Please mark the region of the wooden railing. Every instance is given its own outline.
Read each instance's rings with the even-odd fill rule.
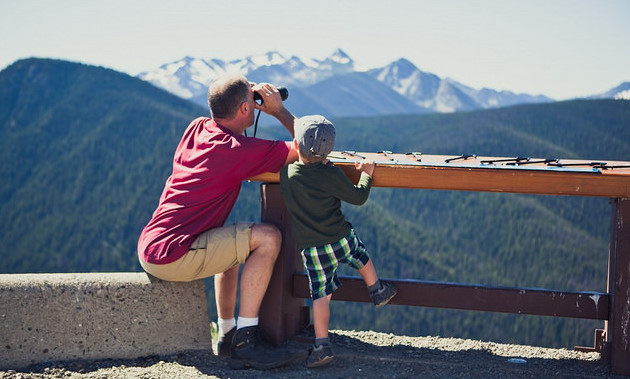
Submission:
[[[605,320],[604,329],[596,331],[593,349],[600,352],[602,359],[610,364],[614,373],[630,375],[630,162],[571,160],[461,156],[428,156],[417,154],[333,152],[330,156],[332,162],[343,170],[351,180],[359,180],[353,162],[365,158],[373,159],[377,164],[373,178],[373,186],[381,187],[519,193],[536,194],[611,197],[612,210],[607,292],[568,292],[539,289],[487,286],[414,280],[394,280],[399,292],[391,304],[566,317]],[[261,182],[262,221],[274,224],[283,231],[283,244],[260,314],[260,323],[264,333],[272,342],[281,343],[294,336],[309,323],[309,311],[304,304],[304,299],[309,297],[308,279],[303,270],[290,218],[280,192],[278,174],[267,173],[252,179]],[[341,278],[342,286],[333,294],[333,300],[369,302],[361,278]]]

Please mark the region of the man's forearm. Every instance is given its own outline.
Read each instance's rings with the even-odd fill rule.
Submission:
[[[287,109],[283,107],[278,113],[274,115],[290,133],[293,138],[294,136],[294,120],[297,118],[292,114],[291,114]]]

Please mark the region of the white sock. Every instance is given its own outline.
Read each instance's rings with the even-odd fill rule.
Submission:
[[[218,320],[219,336],[223,336],[233,328],[236,326],[236,320],[234,317],[230,319],[226,319],[218,318]]]
[[[239,315],[237,325],[237,329],[241,329],[246,327],[257,326],[258,324],[258,317],[252,318],[240,317]]]

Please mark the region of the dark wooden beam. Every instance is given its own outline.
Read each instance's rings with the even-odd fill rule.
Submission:
[[[398,289],[398,293],[389,304],[398,305],[417,306],[510,313],[549,316],[604,320],[608,318],[610,307],[608,294],[592,292],[567,292],[539,289],[503,287],[411,280],[390,280]],[[340,277],[341,286],[333,295],[332,300],[360,302],[371,302],[363,280],[358,277]],[[307,274],[300,272],[293,275],[293,293],[294,297],[310,298]]]

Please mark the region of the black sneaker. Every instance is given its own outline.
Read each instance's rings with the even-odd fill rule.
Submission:
[[[370,293],[370,296],[373,302],[376,307],[380,307],[387,304],[397,293],[397,289],[393,285],[383,281],[381,281],[381,288],[378,290]]]
[[[263,370],[285,366],[304,355],[298,352],[293,352],[280,347],[275,347],[263,341],[257,326],[253,326],[236,330],[232,342],[230,367],[236,369],[253,368]]]
[[[234,335],[236,331],[236,327],[234,327],[223,336],[224,337],[219,337],[217,342],[215,354],[221,356],[231,356],[231,350],[232,340]]]
[[[310,368],[320,367],[325,365],[333,361],[334,357],[331,346],[329,345],[321,345],[313,348],[310,353],[307,359],[307,367]]]

